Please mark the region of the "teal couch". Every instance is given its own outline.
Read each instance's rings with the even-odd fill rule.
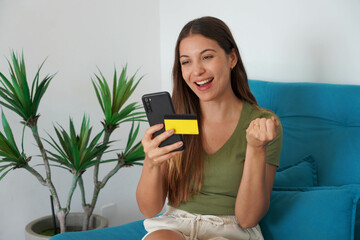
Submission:
[[[279,116],[284,130],[282,154],[271,198],[270,210],[260,223],[265,240],[360,240],[360,91],[360,85],[345,85],[310,83],[282,83],[250,80],[250,87],[258,101],[259,105],[272,110]],[[134,240],[142,238],[146,232],[143,227],[143,219],[125,225],[98,230],[76,233],[66,233],[55,236],[50,240],[96,240],[117,239],[122,240],[129,239]]]

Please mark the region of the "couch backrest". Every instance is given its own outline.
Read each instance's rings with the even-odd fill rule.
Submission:
[[[318,180],[320,186],[341,185],[352,183],[360,183],[360,85],[346,85],[315,83],[290,83],[270,82],[250,80],[250,87],[260,106],[274,111],[280,118],[283,128],[283,139],[282,152],[280,160],[280,166],[285,166],[296,162],[303,157],[311,154],[314,158],[318,167]]]

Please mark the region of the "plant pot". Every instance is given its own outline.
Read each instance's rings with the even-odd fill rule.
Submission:
[[[51,236],[47,236],[41,235],[39,233],[53,228],[52,215],[36,219],[28,224],[25,229],[25,240],[46,240],[51,238]],[[81,231],[82,227],[83,219],[83,213],[69,213],[66,220],[67,230],[70,231]],[[89,230],[95,229],[99,229],[108,227],[108,220],[103,217],[99,215],[93,214],[90,220],[89,225]],[[56,218],[58,228],[60,224]]]

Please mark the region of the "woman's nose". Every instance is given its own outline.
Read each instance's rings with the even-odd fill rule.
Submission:
[[[193,74],[197,76],[199,76],[205,72],[205,69],[202,63],[200,62],[195,62],[193,65]]]

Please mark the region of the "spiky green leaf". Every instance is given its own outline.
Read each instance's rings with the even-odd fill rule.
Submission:
[[[1,175],[0,176],[0,182],[12,169],[11,168],[6,171]]]
[[[0,73],[0,81],[3,87],[0,90],[0,95],[3,99],[0,103],[4,106],[13,111],[23,118],[25,122],[30,119],[35,119],[38,114],[37,113],[41,100],[48,87],[50,82],[55,75],[47,76],[39,83],[39,74],[42,67],[45,61],[39,67],[35,76],[30,90],[27,78],[25,62],[23,53],[19,58],[13,50],[11,53],[11,61],[8,60],[10,76],[10,79],[6,78],[4,74]]]
[[[127,64],[122,70],[119,78],[116,69],[114,70],[112,91],[111,92],[103,73],[99,70],[99,75],[95,74],[95,78],[97,79],[97,83],[95,84],[94,80],[92,80],[96,95],[99,103],[104,113],[106,125],[115,126],[122,122],[129,121],[131,116],[137,116],[131,114],[137,113],[136,110],[138,110],[136,103],[132,103],[126,106],[125,105],[126,102],[130,97],[142,78],[142,77],[135,82],[136,72],[128,81],[127,74]],[[138,115],[143,117],[134,119],[136,121],[141,120],[144,116],[143,112]]]
[[[96,157],[103,154],[109,147],[109,143],[101,144],[97,144],[104,131],[103,129],[99,134],[97,134],[90,142],[90,138],[92,129],[89,124],[89,119],[84,116],[81,125],[80,132],[78,135],[76,132],[73,121],[70,119],[69,123],[70,127],[69,134],[65,129],[60,126],[59,128],[55,127],[54,126],[57,137],[57,142],[50,135],[51,141],[46,140],[54,150],[54,152],[48,152],[51,156],[49,159],[58,163],[62,165],[70,170],[79,174],[83,171],[92,166],[98,164]]]

